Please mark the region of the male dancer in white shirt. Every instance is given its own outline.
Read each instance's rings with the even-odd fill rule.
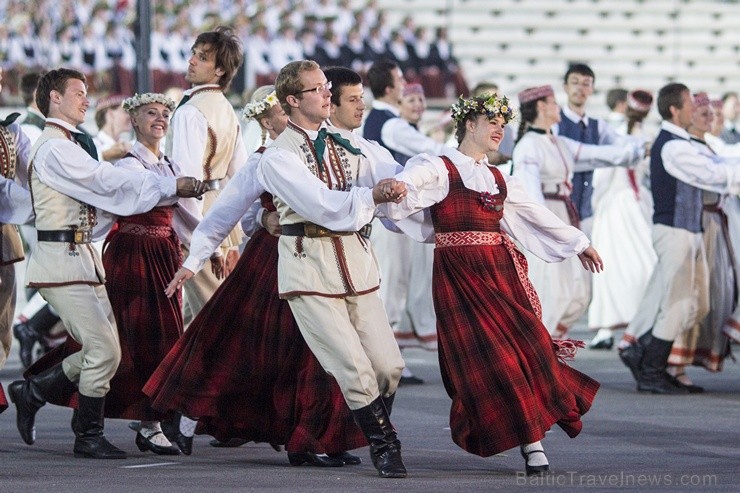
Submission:
[[[198,219],[202,218],[227,182],[246,161],[248,156],[241,135],[240,126],[235,112],[224,94],[243,61],[243,48],[238,36],[229,28],[219,26],[216,30],[198,35],[191,50],[186,80],[193,85],[185,94],[173,116],[167,141],[167,155],[180,165],[184,174],[204,181],[210,188],[191,213]],[[213,272],[209,260],[206,266],[184,287],[186,324],[201,310],[221,282]],[[238,247],[241,240],[241,231],[236,227],[221,245],[221,253],[226,255],[226,274],[238,260]],[[189,241],[183,244],[184,256],[188,257]]]
[[[91,138],[76,129],[84,120],[89,105],[85,76],[75,70],[59,69],[48,72],[38,83],[37,104],[47,119],[45,128],[30,155],[29,179],[38,238],[28,265],[26,279],[29,286],[38,287],[41,294],[57,312],[71,335],[83,348],[60,363],[37,375],[14,382],[9,386],[9,394],[17,409],[17,426],[23,440],[30,445],[35,441],[35,414],[49,399],[79,391],[78,411],[73,427],[76,437],[74,448],[75,457],[103,459],[124,459],[127,454],[108,442],[104,435],[104,404],[110,380],[117,370],[121,355],[116,326],[104,285],[105,275],[99,255],[90,243],[107,232],[114,218],[96,212],[101,209],[112,214],[129,215],[145,212],[158,204],[161,199],[176,196],[200,196],[207,186],[194,178],[159,177],[153,173],[132,172],[97,160],[97,152]]]

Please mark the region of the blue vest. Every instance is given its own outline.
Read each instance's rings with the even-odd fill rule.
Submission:
[[[665,130],[661,130],[652,146],[650,155],[651,187],[654,205],[653,223],[666,225],[672,227],[685,229],[693,233],[702,233],[702,190],[677,179],[666,172],[661,155],[663,146],[671,140],[682,138]]]
[[[585,219],[593,215],[591,200],[593,192],[593,171],[586,171],[584,172],[575,172],[573,178],[573,189],[571,194],[571,198],[575,205],[581,219]],[[567,118],[561,109],[561,121],[559,124],[558,134],[586,144],[599,144],[598,121],[589,117],[589,124],[584,130],[579,124]]]
[[[363,137],[369,140],[373,140],[377,142],[391,153],[395,160],[402,164],[405,164],[405,160],[401,161],[405,156],[388,147],[383,141],[381,137],[381,132],[384,124],[389,120],[398,117],[389,110],[381,110],[374,108],[369,113],[363,128]]]

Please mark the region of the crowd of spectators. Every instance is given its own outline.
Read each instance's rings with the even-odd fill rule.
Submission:
[[[399,25],[390,25],[387,14],[372,0],[200,0],[163,0],[152,3],[152,10],[149,66],[154,91],[162,91],[171,86],[187,87],[184,77],[193,40],[198,33],[221,24],[234,26],[245,44],[245,68],[234,81],[234,91],[239,92],[272,82],[278,70],[289,61],[306,58],[315,60],[322,66],[340,65],[352,68],[362,74],[378,58],[387,58],[397,62],[408,80],[422,82],[428,97],[449,97],[467,93],[466,85],[444,28],[437,28],[433,33],[426,26],[417,26],[409,16]],[[78,69],[88,76],[90,92],[131,94],[136,90],[134,77],[137,55],[134,27],[136,20],[136,0],[14,0],[0,0],[0,63],[5,72],[6,94],[17,95],[18,82],[24,73],[62,66]]]

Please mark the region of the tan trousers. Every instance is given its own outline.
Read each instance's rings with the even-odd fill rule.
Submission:
[[[82,346],[82,350],[69,356],[62,363],[65,375],[73,382],[78,382],[79,392],[86,397],[104,397],[110,389],[110,381],[117,369],[121,358],[121,352],[118,333],[111,306],[104,286],[77,285],[42,288],[38,290],[58,314],[70,334]]]
[[[15,265],[12,264],[0,266],[0,369],[3,368],[9,355],[12,338],[12,324],[15,310],[17,293],[16,292],[16,284]]]
[[[368,294],[343,298],[331,298],[319,296],[299,296],[288,300],[292,311],[305,341],[324,369],[336,379],[350,409],[358,409],[368,405],[380,395],[387,396],[395,393],[404,365],[400,352],[387,318],[385,310],[376,291]]]
[[[194,319],[204,306],[210,299],[222,282],[213,274],[211,266],[211,261],[207,260],[202,269],[184,285],[183,290],[184,294],[183,305],[184,320],[186,327]],[[189,254],[189,249],[183,245],[183,258],[187,258]]]
[[[709,309],[709,293],[708,270],[704,248],[702,234],[654,223],[652,235],[654,247],[658,260],[636,314],[626,330],[626,335],[636,339],[652,330],[652,335],[665,341],[674,341],[680,333],[691,328],[707,314]]]

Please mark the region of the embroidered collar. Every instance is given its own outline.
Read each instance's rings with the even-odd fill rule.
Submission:
[[[527,132],[532,132],[537,134],[546,135],[547,133],[547,131],[543,129],[538,128],[531,126],[529,128],[528,126]]]
[[[217,84],[205,84],[203,85],[198,85],[184,91],[183,94],[185,96],[192,96],[197,93],[208,90],[215,90],[222,93],[221,87]]]

